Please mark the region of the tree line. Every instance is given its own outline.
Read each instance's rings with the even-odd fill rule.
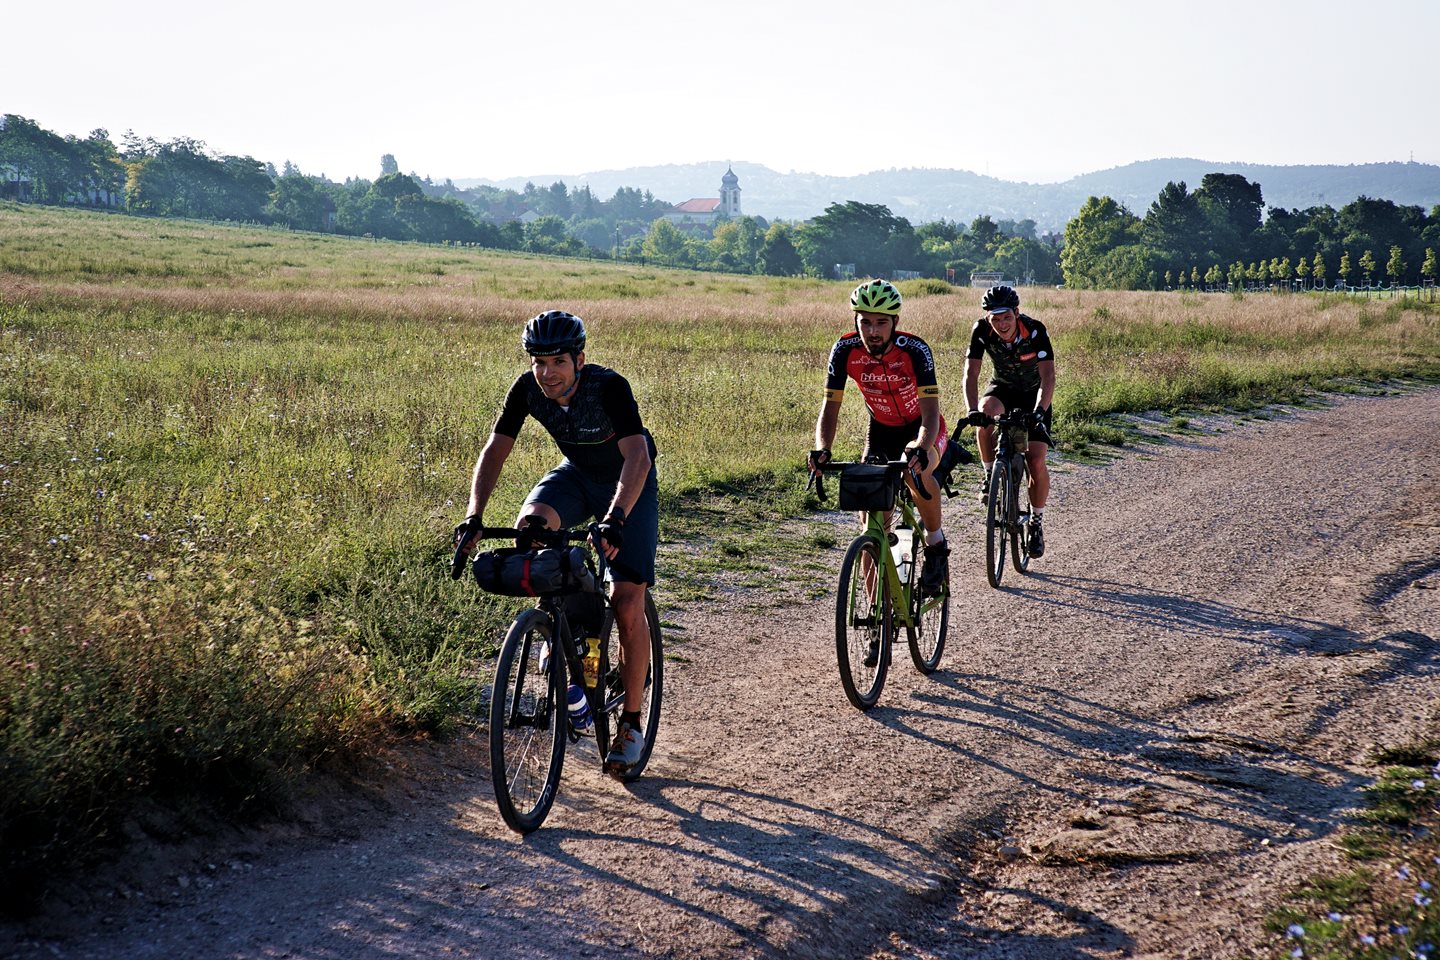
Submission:
[[[1182,182],[1168,182],[1142,218],[1108,197],[1090,197],[1060,235],[1037,235],[1034,220],[996,221],[984,214],[967,225],[943,220],[915,226],[880,203],[836,202],[808,222],[771,222],[750,215],[703,224],[675,223],[667,216],[673,205],[637,188],[621,187],[608,200],[595,196],[585,184],[571,190],[564,182],[513,190],[482,186],[467,189],[402,172],[393,155],[384,155],[377,179],[348,178],[342,183],[303,173],[287,160],[280,171],[249,156],[217,155],[196,139],[182,138],[161,142],[126,132],[118,148],[102,128],[84,138],[61,136],[22,116],[0,116],[0,199],[97,206],[146,215],[232,220],[397,240],[464,244],[548,254],[619,258],[689,268],[781,275],[929,276],[967,284],[972,271],[994,272],[1014,281],[1116,289],[1213,288],[1287,282],[1315,285],[1389,283],[1413,285],[1436,277],[1436,249],[1440,247],[1440,205],[1430,211],[1363,196],[1337,211],[1328,206],[1266,210],[1260,185],[1236,174],[1208,173],[1193,192]]]
[[[865,275],[915,274],[967,281],[971,270],[991,270],[1044,283],[1059,278],[1059,235],[1037,236],[1034,220],[996,222],[983,215],[967,226],[945,221],[914,226],[882,204],[834,203],[811,221],[770,223],[759,217],[721,218],[713,224],[678,224],[665,217],[673,205],[639,189],[621,186],[610,199],[597,198],[585,184],[571,190],[564,182],[517,191],[484,186],[467,189],[402,172],[393,154],[383,155],[376,180],[349,178],[343,183],[304,173],[287,160],[280,171],[249,156],[216,155],[200,140],[182,138],[161,142],[127,132],[117,147],[103,128],[84,137],[61,136],[22,116],[0,116],[0,199],[103,207],[145,215],[230,220],[388,239],[471,244],[503,249],[576,256],[616,257],[691,268],[780,275],[836,276],[836,268]]]
[[[1414,286],[1437,278],[1436,250],[1440,248],[1440,204],[1430,210],[1362,196],[1337,210],[1325,204],[1301,209],[1265,208],[1261,185],[1236,174],[1209,173],[1192,192],[1183,181],[1167,183],[1142,218],[1108,196],[1090,197],[1065,228],[1061,262],[1066,284],[1077,287],[1117,289],[1218,288],[1238,289],[1253,285],[1364,286],[1384,283]]]

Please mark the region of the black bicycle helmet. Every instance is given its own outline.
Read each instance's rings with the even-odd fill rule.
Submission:
[[[534,356],[552,356],[565,353],[578,353],[584,350],[586,339],[586,330],[582,319],[566,311],[552,310],[540,314],[526,322],[522,336],[522,345],[527,354]]]
[[[982,308],[988,312],[997,312],[1009,309],[1018,309],[1020,304],[1019,296],[1014,289],[1007,285],[997,285],[989,288],[982,297]]]

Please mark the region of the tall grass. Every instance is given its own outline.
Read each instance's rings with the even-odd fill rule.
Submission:
[[[713,275],[14,206],[0,203],[0,778],[0,872],[106,833],[138,797],[195,789],[240,805],[275,802],[291,779],[317,763],[363,754],[386,735],[444,731],[475,704],[474,673],[511,606],[443,578],[448,532],[464,507],[471,467],[508,385],[525,366],[517,341],[522,319],[556,305],[581,313],[591,330],[587,361],[615,367],[631,380],[657,443],[667,531],[680,511],[719,486],[765,491],[791,488],[811,437],[829,345],[850,326],[847,283]],[[1434,310],[1297,297],[1085,293],[1024,290],[1025,309],[1051,327],[1058,352],[1057,430],[1081,444],[1104,434],[1110,412],[1283,399],[1342,378],[1434,377],[1440,369]],[[936,347],[947,415],[955,421],[976,292],[911,281],[902,324]],[[527,488],[557,458],[552,444],[533,423],[525,429],[487,515],[497,523],[512,518]],[[841,437],[858,451],[864,407],[855,395],[845,406]]]

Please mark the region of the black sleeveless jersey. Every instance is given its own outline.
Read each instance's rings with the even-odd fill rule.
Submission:
[[[495,434],[516,438],[526,417],[534,417],[550,434],[566,459],[597,481],[617,481],[625,460],[618,447],[619,439],[639,434],[645,436],[652,460],[657,454],[652,437],[643,425],[635,398],[627,380],[613,370],[594,364],[586,364],[580,369],[579,380],[568,408],[546,397],[530,370],[517,378],[508,393],[494,427]]]

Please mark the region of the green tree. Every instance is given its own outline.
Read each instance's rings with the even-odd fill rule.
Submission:
[[[692,262],[684,235],[670,220],[663,218],[654,221],[642,244],[642,255],[663,264],[678,266],[688,265]]]
[[[1401,246],[1395,245],[1390,248],[1386,269],[1392,285],[1399,284],[1403,278],[1407,269],[1407,265],[1403,259],[1403,252]]]
[[[382,155],[380,163],[381,165],[381,177],[398,174],[400,173],[399,166],[395,158],[392,154],[387,153]]]
[[[801,274],[804,270],[804,263],[792,240],[793,230],[789,225],[782,223],[775,223],[766,231],[759,254],[758,270],[765,274],[775,276],[792,276]]]
[[[1376,262],[1371,250],[1367,249],[1363,252],[1359,262],[1360,269],[1364,273],[1366,285],[1370,285],[1371,277],[1376,268]]]
[[[1205,218],[1196,196],[1187,192],[1186,183],[1173,181],[1166,184],[1144,217],[1141,228],[1141,237],[1149,247],[1169,255],[1172,260],[1188,261],[1204,252],[1204,234]]]
[[[896,269],[913,269],[922,257],[920,242],[908,221],[895,215],[884,205],[848,201],[829,205],[823,213],[810,221],[799,233],[796,245],[808,270],[818,276],[830,277],[834,263],[854,263],[857,275],[880,276],[892,275]]]
[[[1251,254],[1251,243],[1255,233],[1260,228],[1264,206],[1261,186],[1237,174],[1210,173],[1202,177],[1200,186],[1195,192],[1195,198],[1203,214],[1207,226],[1205,241],[1209,251],[1219,260],[1243,259]]]
[[[1421,273],[1422,277],[1430,279],[1433,283],[1437,276],[1437,263],[1436,252],[1434,248],[1426,248],[1425,253],[1425,257],[1421,267]]]
[[[1297,263],[1295,271],[1302,290],[1306,288],[1306,283],[1310,274],[1310,267],[1308,258],[1302,256]]]
[[[1338,269],[1338,274],[1342,281],[1348,285],[1352,267],[1350,256],[1348,250],[1342,253]]]
[[[1311,272],[1316,287],[1320,287],[1324,285],[1326,274],[1326,266],[1321,252],[1317,250],[1312,261]]]
[[[1136,242],[1139,236],[1140,220],[1112,198],[1090,196],[1076,215],[1067,223],[1064,233],[1064,243],[1060,259],[1065,283],[1071,287],[1092,288],[1101,286],[1099,263],[1113,249]],[[1107,266],[1105,273],[1114,273]]]

